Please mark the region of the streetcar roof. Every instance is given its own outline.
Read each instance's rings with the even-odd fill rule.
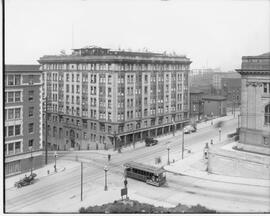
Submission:
[[[130,161],[132,162],[128,162],[123,165],[126,167],[128,167],[137,169],[152,173],[155,173],[153,174],[157,175],[161,174],[166,171],[161,167],[157,167],[144,164],[136,162]]]

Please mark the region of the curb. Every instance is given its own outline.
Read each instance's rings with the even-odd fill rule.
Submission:
[[[236,182],[226,180],[214,179],[209,178],[197,175],[196,174],[194,175],[182,172],[177,172],[169,170],[168,170],[164,168],[166,171],[167,172],[174,174],[180,175],[183,176],[188,176],[201,179],[209,181],[221,182],[235,184],[240,185],[238,184],[243,185],[253,186],[266,187],[270,187],[270,184],[268,185],[251,184]],[[209,176],[214,176],[212,177],[216,176],[216,174],[208,173],[206,174]],[[264,180],[267,182],[268,182],[268,180]],[[247,180],[250,178],[246,178]],[[260,180],[262,179],[257,179]],[[228,177],[230,177],[229,175]]]

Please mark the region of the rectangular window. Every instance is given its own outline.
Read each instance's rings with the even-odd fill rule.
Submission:
[[[15,92],[15,102],[20,102],[21,100],[21,92]]]
[[[34,115],[34,107],[29,107],[29,117],[35,116]]]
[[[20,85],[21,75],[15,75],[15,85]]]
[[[8,136],[14,136],[14,126],[8,126]]]
[[[8,75],[8,85],[14,85],[14,75]]]
[[[14,92],[8,92],[8,102],[14,102]]]
[[[15,119],[19,119],[21,116],[20,117],[21,112],[21,108],[15,108]]]
[[[29,133],[33,133],[34,131],[34,123],[29,123],[28,126],[28,131]]]
[[[263,83],[264,94],[265,93],[267,93],[267,83]]]
[[[15,153],[20,153],[21,151],[21,142],[15,142]]]
[[[8,119],[11,120],[9,119],[14,119],[14,109],[9,109],[8,112]]]
[[[33,101],[34,99],[34,90],[30,90],[28,93],[28,99],[29,101]]]
[[[15,125],[15,136],[22,134],[21,133],[21,125]]]
[[[34,140],[32,138],[30,141],[29,139],[28,147],[33,147]]]
[[[8,150],[9,154],[13,154],[14,152],[14,143],[9,143],[8,146]]]

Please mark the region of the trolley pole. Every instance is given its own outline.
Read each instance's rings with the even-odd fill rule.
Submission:
[[[83,199],[83,162],[81,162],[81,202]]]
[[[182,136],[182,161],[184,158],[184,129],[183,127]]]

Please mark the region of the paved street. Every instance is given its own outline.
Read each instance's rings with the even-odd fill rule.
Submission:
[[[158,145],[151,147],[138,147],[134,150],[126,151],[120,154],[113,154],[110,163],[107,162],[107,155],[94,152],[71,152],[61,157],[61,160],[74,161],[75,165],[60,173],[42,178],[34,184],[20,189],[12,188],[6,190],[6,210],[9,212],[69,212],[71,211],[76,212],[80,206],[85,206],[104,203],[120,198],[120,190],[123,186],[123,163],[131,160],[149,164],[153,164],[156,157],[162,157],[162,165],[167,164],[167,146],[170,145],[170,161],[175,160],[179,160],[181,156],[181,133],[179,132],[174,135],[160,137]],[[128,179],[129,196],[140,201],[151,203],[158,205],[173,206],[179,203],[191,205],[200,204],[210,208],[225,212],[248,212],[252,211],[259,212],[269,211],[269,202],[270,188],[258,186],[236,184],[217,181],[206,180],[189,176],[183,176],[170,173],[167,173],[167,184],[163,187],[158,188],[132,179]],[[185,135],[185,148],[191,150],[191,154],[185,151],[185,158],[193,154],[202,150],[206,142],[210,143],[210,139],[214,139],[214,144],[217,143],[219,138],[218,129],[211,127],[203,127],[193,134],[189,134]],[[237,125],[237,118],[226,121],[222,130],[222,140],[226,140],[226,134],[234,132]],[[76,160],[84,162],[84,201],[80,202],[80,164]],[[109,190],[104,193],[104,165],[108,166],[108,183]]]

